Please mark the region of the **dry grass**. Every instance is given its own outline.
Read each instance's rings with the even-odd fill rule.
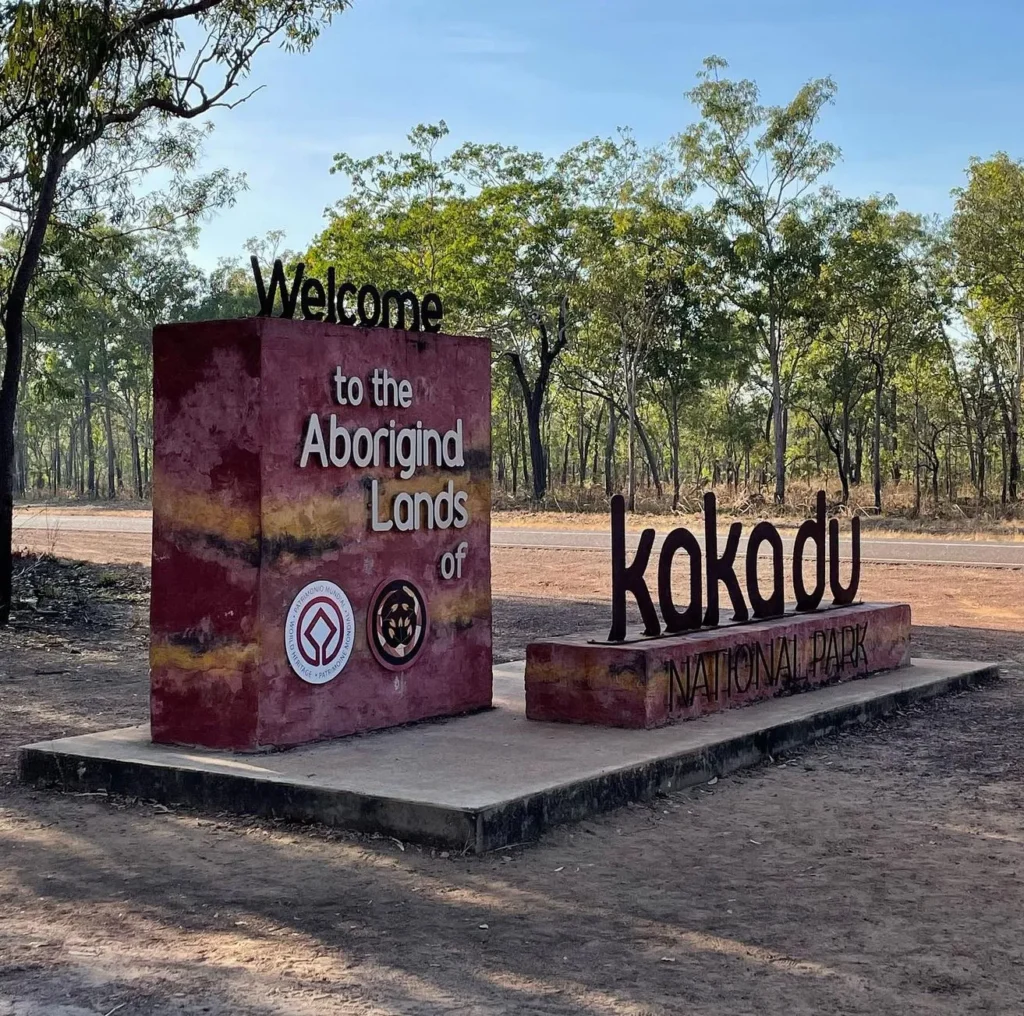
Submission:
[[[671,510],[671,496],[658,498],[648,491],[639,491],[634,518],[645,525],[656,524],[662,527],[701,524],[704,490],[715,491],[720,521],[769,519],[781,527],[794,526],[812,513],[817,490],[826,489],[830,512],[839,516],[860,515],[865,529],[883,535],[954,535],[964,538],[1024,539],[1024,501],[1008,509],[996,501],[979,504],[973,490],[964,490],[958,503],[943,501],[934,506],[927,497],[919,513],[914,512],[914,488],[908,484],[887,487],[883,499],[883,516],[872,515],[873,495],[869,486],[853,487],[848,505],[841,504],[841,492],[828,482],[818,484],[790,483],[784,506],[774,505],[770,490],[733,489],[727,486],[684,489],[678,510]],[[494,520],[496,525],[546,526],[553,528],[604,529],[607,525],[608,499],[601,487],[592,487],[581,491],[553,492],[538,506],[521,496],[512,497],[497,489],[494,498]]]

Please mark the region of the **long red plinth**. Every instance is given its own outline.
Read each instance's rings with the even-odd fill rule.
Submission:
[[[158,327],[154,334],[155,387],[154,514],[151,626],[151,728],[154,741],[237,749],[280,747],[487,707],[491,701],[490,561],[490,347],[484,339],[263,318]],[[421,454],[420,430],[447,436],[443,462],[409,468],[388,464],[389,457]],[[392,428],[414,432],[394,449]],[[373,400],[373,375],[390,377]],[[428,442],[426,457],[439,455]]]
[[[611,644],[583,635],[533,642],[527,648],[526,681],[526,710],[528,719],[633,728],[650,728],[779,695],[807,690],[824,684],[896,668],[909,662],[911,612],[908,604],[860,604],[674,636]]]

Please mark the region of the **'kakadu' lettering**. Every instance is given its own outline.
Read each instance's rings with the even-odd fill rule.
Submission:
[[[749,608],[736,572],[742,522],[732,523],[721,554],[719,550],[715,494],[704,494],[704,546],[685,528],[674,529],[665,537],[658,563],[658,600],[667,633],[674,634],[719,624],[719,585],[724,585],[731,601],[734,621],[779,617],[785,614],[784,547],[777,529],[766,520],[755,525],[747,542],[743,568]],[[655,537],[654,529],[643,530],[632,564],[625,564],[625,502],[620,494],[611,501],[612,589],[612,622],[608,641],[623,641],[626,637],[626,593],[632,593],[639,608],[647,637],[661,635],[661,626],[645,577]],[[792,583],[798,613],[817,610],[826,590],[826,504],[824,490],[817,493],[815,517],[802,523],[795,538],[792,557]],[[860,579],[860,522],[856,516],[851,521],[851,577],[845,586],[840,579],[839,521],[833,518],[828,525],[828,584],[835,606],[853,603]],[[679,610],[672,585],[673,558],[682,550],[689,558],[689,599],[685,608]],[[772,585],[767,597],[762,590],[758,574],[758,555],[763,543],[771,549]],[[815,585],[808,591],[803,578],[803,558],[809,543],[815,546]]]

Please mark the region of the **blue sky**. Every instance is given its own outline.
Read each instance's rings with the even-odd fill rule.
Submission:
[[[403,147],[407,131],[417,123],[447,120],[453,141],[496,141],[555,154],[583,139],[629,125],[643,144],[661,143],[693,122],[694,112],[685,97],[704,56],[714,53],[730,61],[730,75],[757,80],[765,102],[784,102],[809,78],[832,74],[838,85],[837,103],[824,117],[820,134],[840,145],[844,157],[829,181],[849,194],[894,193],[902,206],[915,211],[946,214],[969,157],[1004,150],[1019,158],[1024,75],[1019,54],[1024,35],[1024,4],[1008,0],[498,0],[357,0],[307,55],[264,52],[249,83],[266,87],[235,110],[218,112],[205,166],[245,171],[250,189],[204,228],[197,259],[208,268],[221,256],[238,256],[247,237],[283,228],[288,246],[301,250],[323,226],[323,210],[342,194],[343,180],[329,174],[333,153],[343,150],[361,156]]]

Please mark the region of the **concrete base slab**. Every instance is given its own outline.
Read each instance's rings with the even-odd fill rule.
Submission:
[[[363,735],[267,754],[237,754],[152,744],[147,725],[33,744],[20,749],[20,771],[24,782],[76,791],[105,791],[201,808],[322,823],[460,850],[481,852],[534,839],[551,827],[723,775],[832,732],[878,718],[913,703],[997,679],[998,669],[990,664],[919,659],[893,672],[752,705],[655,730],[636,730],[531,722],[525,718],[523,663],[495,667],[493,711]]]

